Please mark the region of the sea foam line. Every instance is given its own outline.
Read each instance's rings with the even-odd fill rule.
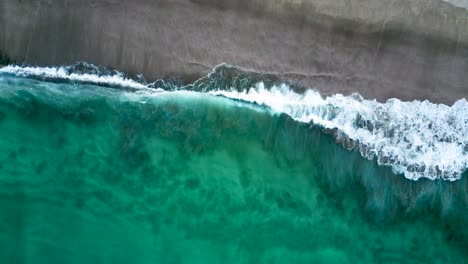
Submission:
[[[339,94],[324,98],[317,91],[309,90],[303,94],[298,94],[290,90],[288,86],[283,85],[267,89],[260,82],[257,86],[243,92],[233,91],[212,91],[210,94],[258,104],[266,106],[277,112],[287,114],[298,121],[318,125],[326,129],[335,129],[339,131],[337,140],[350,149],[355,148],[366,158],[371,159],[375,158],[379,164],[391,166],[394,172],[404,174],[408,179],[416,180],[421,178],[455,180],[459,179],[468,166],[468,103],[466,99],[459,100],[451,107],[441,104],[435,104],[428,101],[403,102],[397,99],[391,99],[384,103],[380,103],[375,100],[365,100],[358,95],[346,96]]]
[[[34,76],[35,77],[66,80],[103,85],[118,86],[131,88],[136,89],[144,89],[149,88],[145,85],[130,79],[126,78],[119,74],[98,76],[93,74],[83,73],[84,74],[71,73],[67,72],[64,67],[32,67],[10,66],[6,66],[0,69],[0,73],[6,73],[24,77]]]

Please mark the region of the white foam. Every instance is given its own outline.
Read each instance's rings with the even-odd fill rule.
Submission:
[[[403,173],[407,178],[415,180],[423,177],[431,179],[443,178],[449,180],[459,179],[468,165],[468,103],[466,99],[459,100],[451,107],[441,104],[436,104],[426,101],[403,102],[397,99],[390,99],[384,104],[376,101],[364,100],[359,95],[345,96],[339,94],[324,98],[317,92],[309,90],[304,94],[297,94],[284,85],[267,90],[262,83],[244,92],[230,91],[214,91],[209,93],[270,107],[273,111],[288,114],[297,121],[315,124],[328,129],[337,129],[353,140],[359,143],[360,154],[369,159],[376,157],[379,164],[391,166],[396,173]]]
[[[148,87],[118,74],[113,75],[101,76],[96,75],[92,74],[85,74],[69,73],[62,67],[29,67],[11,66],[7,66],[0,69],[0,73],[7,73],[14,74],[18,76],[32,76],[48,78],[53,78],[97,84],[105,84],[109,85],[127,87],[137,89],[143,89]]]

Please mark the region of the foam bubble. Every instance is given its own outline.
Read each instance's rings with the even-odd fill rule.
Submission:
[[[374,100],[365,100],[358,95],[346,96],[339,94],[324,98],[317,91],[309,90],[303,94],[298,94],[290,90],[286,85],[276,86],[269,90],[265,89],[262,82],[255,87],[243,92],[233,91],[212,91],[211,94],[249,102],[270,107],[273,111],[288,114],[297,121],[316,124],[326,129],[336,129],[340,132],[336,136],[345,147],[352,148],[357,147],[362,156],[371,159],[376,158],[379,164],[392,166],[394,172],[404,174],[407,178],[415,180],[421,178],[454,180],[459,179],[468,166],[468,103],[466,99],[459,100],[451,107],[441,104],[435,104],[428,101],[403,102],[397,99],[391,99],[384,103],[380,103]],[[358,143],[350,146],[346,144],[350,140]]]

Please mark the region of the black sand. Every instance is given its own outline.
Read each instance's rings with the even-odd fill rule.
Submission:
[[[210,71],[215,66],[221,63],[236,65],[252,70],[277,74],[318,89],[324,94],[359,92],[367,98],[376,98],[381,101],[394,97],[405,100],[422,99],[451,104],[458,99],[468,97],[468,48],[467,11],[437,0],[419,2],[404,0],[391,2],[374,0],[342,2],[338,1],[216,1],[206,0],[150,1],[146,0],[128,1],[109,0],[67,1],[28,1],[3,0],[0,5],[0,50],[11,58],[32,65],[57,65],[70,64],[80,60],[102,65],[107,65],[129,73],[142,73],[149,80],[171,76],[183,78],[185,82],[191,82]]]

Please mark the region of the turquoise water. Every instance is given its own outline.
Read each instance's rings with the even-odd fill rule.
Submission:
[[[468,243],[466,227],[467,182],[465,177],[455,182],[422,180],[410,181],[382,166],[336,144],[334,138],[319,128],[297,122],[285,115],[274,114],[265,108],[202,93],[188,92],[140,93],[77,83],[54,83],[5,75],[0,75],[0,257],[3,263],[451,263],[468,263]]]

